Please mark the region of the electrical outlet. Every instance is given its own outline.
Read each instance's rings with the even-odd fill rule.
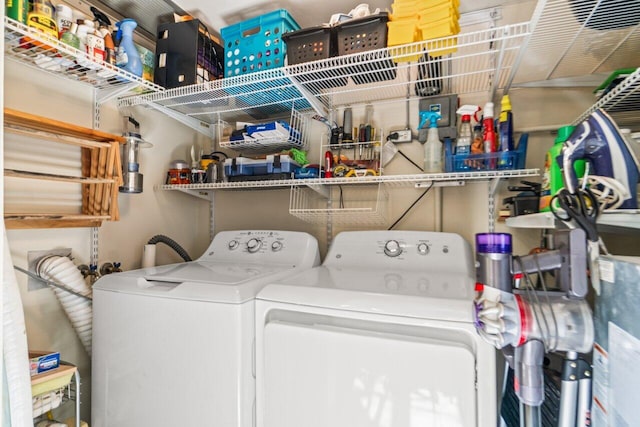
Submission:
[[[402,130],[395,130],[390,132],[390,136],[389,140],[394,143],[400,143],[411,142],[412,140],[412,131],[409,129],[404,129]]]

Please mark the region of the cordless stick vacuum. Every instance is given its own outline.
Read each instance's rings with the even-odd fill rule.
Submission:
[[[584,298],[588,291],[587,277],[586,235],[582,229],[556,231],[554,238],[555,250],[524,256],[512,256],[512,235],[504,233],[484,233],[476,235],[477,296],[475,302],[475,323],[479,334],[487,341],[502,351],[514,372],[514,388],[521,405],[521,425],[532,427],[542,426],[540,409],[545,397],[544,387],[543,362],[545,353],[558,351],[566,352],[573,361],[578,360],[577,353],[587,353],[591,351],[594,337],[594,328],[591,310]],[[577,414],[579,396],[566,394],[571,401],[561,404],[561,413],[566,410],[573,421],[558,426],[575,426],[577,418],[589,418],[589,407],[580,406],[585,413]],[[546,271],[555,271],[557,291],[547,291],[542,274]],[[528,277],[532,273],[538,273],[543,282],[543,290],[535,290]]]

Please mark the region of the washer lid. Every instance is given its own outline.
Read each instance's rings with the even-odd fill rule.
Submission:
[[[475,279],[467,275],[444,273],[390,271],[351,269],[321,266],[310,269],[276,283],[272,282],[258,293],[257,299],[278,302],[334,309],[428,319],[466,322],[473,323],[472,302],[475,296],[474,285]]]
[[[93,289],[168,298],[186,299],[227,303],[239,303],[254,299],[257,292],[269,281],[281,278],[296,271],[295,266],[290,264],[270,264],[266,265],[246,263],[193,261],[189,262],[107,275],[96,282]]]

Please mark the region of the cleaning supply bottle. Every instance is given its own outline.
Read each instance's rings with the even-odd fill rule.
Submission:
[[[483,143],[484,153],[487,154],[495,153],[497,149],[494,115],[494,106],[493,102],[487,102],[484,107],[483,126]],[[495,156],[486,156],[488,157],[485,162],[485,169],[492,170],[496,169],[497,164]]]
[[[513,169],[513,161],[509,152],[514,151],[513,120],[512,107],[508,95],[503,95],[501,102],[501,110],[498,125],[498,151],[503,152],[498,161],[498,169]]]
[[[5,0],[5,10],[6,16],[17,21],[26,25],[29,8],[29,0]]]
[[[104,41],[105,53],[105,62],[106,62],[112,65],[116,65],[115,45],[109,28],[111,24],[111,22],[107,15],[102,12],[94,7],[92,5],[90,9],[98,23],[98,28],[97,33],[102,37]]]
[[[116,65],[133,74],[138,77],[142,77],[142,64],[140,56],[133,42],[133,31],[137,26],[137,22],[132,19],[128,18],[116,23],[117,33],[116,40],[120,42],[116,50]]]
[[[478,106],[472,105],[464,105],[457,110],[457,114],[461,116],[461,121],[456,142],[455,154],[460,155],[469,154],[471,150],[471,145],[473,138],[473,131],[471,123],[471,117],[482,109]]]
[[[420,111],[420,124],[418,130],[424,127],[428,121],[429,125],[427,139],[424,145],[424,173],[441,173],[443,169],[442,166],[442,144],[439,138],[438,127],[437,123],[441,116],[439,112],[425,111]]]
[[[545,156],[544,171],[541,188],[541,195],[538,209],[542,212],[550,211],[550,206],[551,200],[558,191],[564,187],[563,176],[563,172],[561,166],[557,160],[562,151],[563,143],[567,140],[574,130],[575,126],[565,126],[558,129],[558,134],[553,146],[547,152]],[[585,170],[585,160],[579,160],[574,163],[574,168],[577,177],[583,177]]]
[[[73,22],[68,30],[63,32],[60,41],[68,45],[77,49],[80,49],[80,40],[76,33],[77,33],[78,26],[77,23]]]

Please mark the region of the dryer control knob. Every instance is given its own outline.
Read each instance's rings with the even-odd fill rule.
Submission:
[[[283,243],[280,241],[274,241],[271,246],[272,251],[276,252],[281,250],[283,247]]]
[[[230,242],[229,240],[228,246],[229,250],[234,250],[238,248],[239,246],[239,242],[236,240],[231,240]]]
[[[257,252],[260,248],[262,243],[259,239],[255,238],[252,238],[247,241],[246,246],[249,253],[253,253]]]
[[[384,248],[384,252],[387,256],[391,257],[395,257],[399,256],[402,252],[402,249],[400,245],[397,241],[393,240],[390,240],[385,243]]]
[[[429,252],[429,247],[427,243],[419,243],[417,246],[418,253],[421,255],[427,255]]]

